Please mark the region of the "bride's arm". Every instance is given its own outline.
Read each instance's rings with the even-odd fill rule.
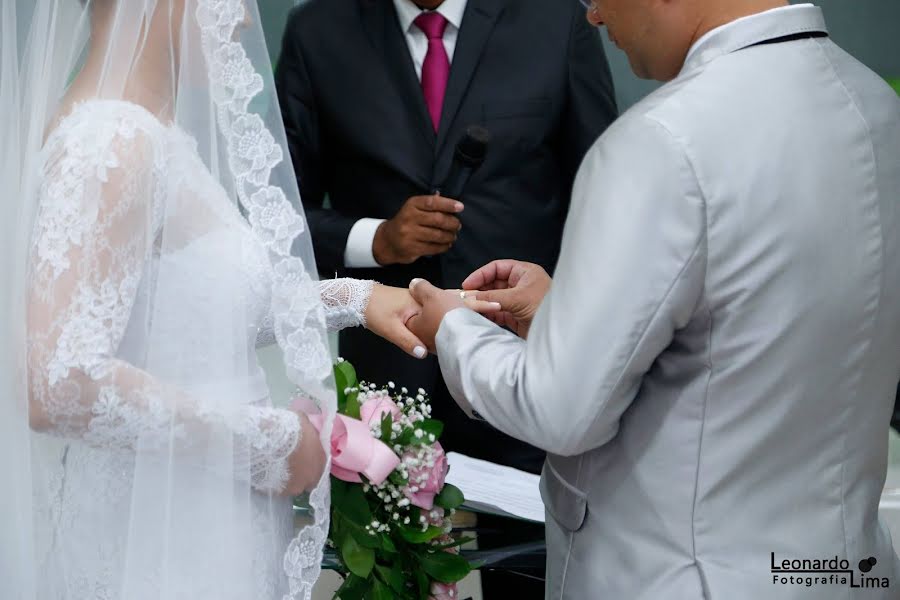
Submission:
[[[366,313],[373,290],[376,284],[370,280],[360,280],[349,278],[336,279],[319,281],[318,285],[319,293],[324,308],[326,324],[328,331],[335,332],[347,328],[360,326],[367,327]],[[277,343],[274,331],[274,319],[270,311],[261,324],[257,334],[256,345],[258,349]]]
[[[367,326],[366,311],[375,285],[374,281],[346,278],[319,281],[319,288],[320,296],[325,307],[326,323],[329,331],[338,331],[347,327]]]
[[[184,452],[202,451],[205,441],[221,436],[233,439],[235,448],[246,448],[246,460],[235,466],[237,476],[247,472],[257,490],[278,491],[288,480],[288,459],[301,437],[301,417],[291,411],[250,406],[227,410],[205,399],[193,397],[116,356],[130,319],[142,276],[146,275],[159,218],[151,200],[153,185],[153,145],[141,135],[120,135],[92,147],[89,140],[77,139],[71,150],[63,139],[52,150],[33,239],[28,305],[29,406],[32,428],[54,435],[81,440],[95,447],[114,450],[157,449]]]
[[[350,327],[363,326],[417,358],[424,358],[427,354],[424,344],[407,328],[406,323],[413,316],[419,313],[420,308],[407,289],[387,286],[370,281],[346,278],[319,281],[319,292],[325,311],[326,323],[329,331],[337,331]],[[264,321],[257,335],[257,348],[276,343],[272,319],[270,315]]]

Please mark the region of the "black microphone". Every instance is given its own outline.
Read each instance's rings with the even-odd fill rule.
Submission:
[[[491,138],[490,132],[486,128],[476,125],[467,127],[465,135],[459,142],[456,147],[450,171],[442,186],[433,192],[449,198],[460,199],[467,183],[474,172],[484,161],[488,144]]]

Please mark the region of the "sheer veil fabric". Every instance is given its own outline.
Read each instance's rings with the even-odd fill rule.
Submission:
[[[327,418],[320,439],[328,441],[336,403],[323,307],[312,251],[273,87],[271,68],[254,0],[5,0],[0,8],[0,209],[0,319],[0,472],[7,483],[0,491],[0,576],[4,599],[310,598],[328,528],[329,492],[327,470],[310,495],[313,521],[295,533],[290,499],[280,494],[287,476],[287,458],[301,434],[296,414],[284,409],[287,398],[271,398],[254,352],[258,340],[273,340],[282,348],[287,375]]]

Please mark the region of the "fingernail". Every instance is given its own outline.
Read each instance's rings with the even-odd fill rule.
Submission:
[[[464,205],[460,202],[456,202],[454,205],[454,210],[455,208],[456,212],[459,212],[463,211],[464,207]]]
[[[425,357],[427,353],[427,351],[424,347],[420,346],[416,346],[413,351],[413,353],[417,358],[421,359]]]
[[[411,280],[409,285],[410,289],[414,288],[418,283],[422,281],[422,279],[420,278],[415,278]]]
[[[498,302],[490,302],[489,305],[493,308],[497,309],[501,309],[502,307],[500,303]]]

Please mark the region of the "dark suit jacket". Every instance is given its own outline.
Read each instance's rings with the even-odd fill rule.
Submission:
[[[413,277],[423,277],[442,287],[457,288],[469,273],[495,258],[512,258],[539,263],[551,273],[556,262],[574,176],[585,152],[616,116],[613,87],[598,30],[586,24],[584,9],[576,0],[468,0],[454,55],[439,130],[435,135],[392,0],[309,0],[293,12],[287,26],[276,81],[292,158],[313,240],[319,270],[326,278],[338,274],[405,287]],[[350,229],[359,217],[391,218],[410,196],[426,193],[442,184],[451,166],[454,148],[468,125],[484,124],[493,135],[485,162],[470,180],[463,195],[462,229],[454,247],[444,255],[381,269],[344,269],[343,257]],[[413,389],[420,386],[437,395],[439,416],[450,420],[445,439],[459,426],[478,433],[478,448],[460,447],[462,451],[533,470],[540,465],[540,455],[480,424],[457,422],[462,414],[446,396],[435,359],[416,361],[363,329],[341,333],[341,353],[370,381],[383,382],[389,379]]]

